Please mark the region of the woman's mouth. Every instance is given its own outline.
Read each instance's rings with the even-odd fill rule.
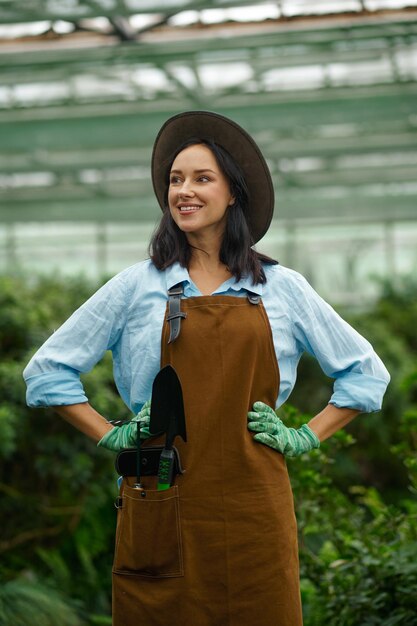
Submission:
[[[197,211],[201,209],[202,208],[201,205],[179,205],[178,208],[181,214],[182,213],[192,213]]]

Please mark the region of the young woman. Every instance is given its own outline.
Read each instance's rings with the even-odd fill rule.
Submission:
[[[378,411],[390,376],[369,343],[336,314],[299,274],[256,252],[252,246],[266,233],[273,215],[274,194],[268,166],[252,138],[233,121],[214,113],[197,111],[178,114],[164,124],[155,142],[152,160],[152,178],[156,196],[164,214],[150,245],[150,259],[121,272],[98,291],[39,349],[25,370],[30,406],[54,406],[60,415],[99,444],[115,451],[135,445],[138,427],[145,447],[164,441],[149,434],[149,405],[152,383],[160,368],[171,363],[179,377],[183,391],[188,442],[176,441],[185,471],[167,491],[156,491],[156,477],[143,478],[143,489],[135,489],[133,477],[123,479],[113,574],[113,617],[115,626],[164,626],[171,624],[201,626],[300,626],[302,622],[299,582],[296,522],[285,457],[304,454],[352,420],[358,413]],[[334,393],[322,411],[299,429],[287,428],[273,410],[285,403],[295,383],[297,365],[303,350],[315,355],[326,375],[335,378]],[[78,376],[91,369],[108,349],[113,351],[115,380],[121,396],[136,417],[120,427],[114,426],[89,405]]]

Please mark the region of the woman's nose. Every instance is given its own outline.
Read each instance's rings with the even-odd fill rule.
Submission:
[[[182,184],[179,189],[179,195],[182,196],[187,196],[187,197],[195,195],[191,182],[185,180]]]

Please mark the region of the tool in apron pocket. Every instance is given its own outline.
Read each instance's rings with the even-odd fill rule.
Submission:
[[[182,391],[179,379],[173,367],[168,365],[157,374],[152,391],[151,414],[149,429],[152,434],[152,438],[167,433],[165,446],[157,445],[148,445],[150,440],[140,440],[140,433],[138,428],[138,438],[136,447],[121,450],[117,455],[115,462],[115,468],[120,477],[119,488],[122,477],[135,476],[136,480],[133,486],[137,489],[144,489],[141,480],[141,476],[158,476],[164,472],[168,478],[165,484],[173,484],[176,475],[184,473],[178,450],[173,444],[175,438],[178,434],[186,442],[186,430]],[[161,455],[165,448],[167,453],[161,463]],[[117,425],[126,421],[118,420]]]
[[[182,389],[177,373],[170,364],[160,370],[153,383],[149,429],[151,433],[161,434],[166,433],[165,446],[161,453],[159,462],[157,490],[167,490],[174,482],[175,451],[173,446],[175,438],[179,435],[186,443],[186,428]]]

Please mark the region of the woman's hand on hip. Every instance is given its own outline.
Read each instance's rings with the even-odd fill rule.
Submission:
[[[282,421],[276,414],[272,408],[262,402],[255,402],[253,406],[253,411],[248,413],[248,429],[256,433],[253,440],[264,444],[276,450],[286,456],[293,457],[298,456],[320,446],[320,441],[315,433],[314,433],[306,423],[298,429],[286,427]]]
[[[150,413],[151,402],[149,399],[143,406],[141,410],[131,421],[125,422],[115,426],[110,430],[98,441],[97,445],[117,452],[125,448],[134,447],[137,443],[138,427],[140,430],[140,439],[146,439],[152,435],[149,431]]]

